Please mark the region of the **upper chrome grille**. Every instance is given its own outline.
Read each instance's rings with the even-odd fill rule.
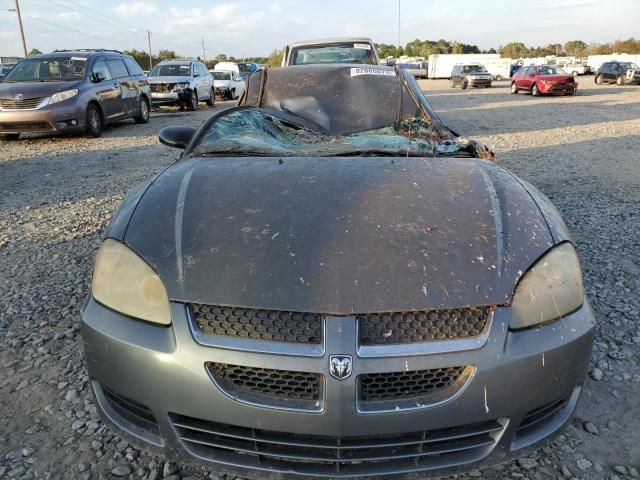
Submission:
[[[283,342],[291,342],[307,344],[320,344],[322,336],[322,314],[253,309],[196,304],[192,304],[191,307],[196,324],[203,334],[224,336]]]
[[[360,345],[376,345],[413,343],[455,339],[478,336],[484,331],[491,311],[491,307],[468,307],[468,308],[427,311],[380,313],[357,315],[359,338]]]
[[[163,93],[167,93],[171,91],[173,88],[175,84],[161,83],[151,83],[149,84],[151,92]]]
[[[0,108],[10,110],[36,109],[47,97],[40,97],[38,98],[33,98],[29,99],[17,100],[9,98],[0,99]]]

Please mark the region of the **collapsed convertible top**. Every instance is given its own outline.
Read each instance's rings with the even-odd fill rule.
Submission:
[[[322,64],[318,65],[303,65],[270,69],[260,69],[249,77],[246,92],[238,104],[243,105],[283,111],[312,122],[327,135],[344,135],[386,127],[408,119],[421,117],[434,125],[438,140],[454,139],[457,135],[444,124],[433,110],[422,93],[413,76],[403,70],[391,67],[351,64]]]

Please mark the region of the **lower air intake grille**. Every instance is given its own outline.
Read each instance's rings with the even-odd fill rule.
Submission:
[[[463,386],[474,370],[474,366],[462,366],[410,371],[366,374],[358,376],[358,405],[360,410],[368,411],[385,410],[393,410],[399,408],[414,408],[448,399],[452,396]]]
[[[359,339],[361,345],[403,344],[455,339],[478,336],[484,331],[491,311],[490,307],[470,307],[470,308],[409,312],[381,313],[358,315]]]
[[[0,124],[0,131],[17,131],[21,132],[34,131],[45,132],[53,130],[50,124],[46,122],[5,122]]]
[[[385,471],[398,473],[432,469],[463,464],[482,459],[490,453],[499,438],[503,425],[495,420],[453,428],[397,434],[356,437],[336,437],[287,433],[220,424],[179,415],[171,414],[170,418],[182,443],[189,452],[201,458],[258,470],[320,476],[357,476],[377,475]]]
[[[152,412],[143,404],[120,395],[102,385],[102,390],[109,405],[115,412],[125,420],[140,428],[157,435],[160,431],[156,420]]]
[[[317,411],[321,409],[321,398],[323,386],[323,377],[319,374],[285,370],[270,369],[215,363],[207,363],[206,367],[219,388],[232,398],[242,401],[280,408],[299,409]]]
[[[216,335],[282,342],[290,342],[306,344],[320,344],[322,332],[322,315],[318,314],[243,308],[227,307],[197,304],[191,306],[196,323],[204,335]]]
[[[547,422],[551,421],[556,415],[560,413],[567,403],[568,398],[563,398],[529,411],[523,419],[517,431],[518,435],[529,433],[536,428],[541,427]]]

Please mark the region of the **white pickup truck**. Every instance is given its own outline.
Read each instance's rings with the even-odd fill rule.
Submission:
[[[559,67],[569,74],[573,75],[574,77],[579,75],[583,75],[589,73],[590,73],[590,69],[587,65],[581,64],[558,64]]]

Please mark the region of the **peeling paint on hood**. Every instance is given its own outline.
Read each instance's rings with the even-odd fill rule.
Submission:
[[[131,219],[124,241],[157,269],[173,301],[327,313],[336,315],[387,311],[509,304],[517,278],[554,243],[538,205],[514,176],[491,161],[476,159],[401,157],[292,157],[286,158],[222,157],[214,158],[185,158],[161,174],[144,193]]]

